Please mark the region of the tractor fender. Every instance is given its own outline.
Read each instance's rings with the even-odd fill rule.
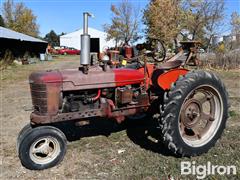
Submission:
[[[169,90],[171,88],[171,84],[175,82],[176,82],[179,77],[179,76],[187,74],[189,70],[182,68],[178,69],[173,69],[163,73],[162,74],[158,76],[157,80],[158,86],[162,88],[164,90]]]

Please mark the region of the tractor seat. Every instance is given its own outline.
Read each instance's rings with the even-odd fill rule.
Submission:
[[[158,66],[158,69],[167,70],[177,68],[182,65],[182,61],[180,60],[176,60],[174,61],[168,61]]]

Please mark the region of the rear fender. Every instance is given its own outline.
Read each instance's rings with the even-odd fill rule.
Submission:
[[[173,69],[163,73],[160,75],[159,76],[157,79],[158,86],[162,88],[164,90],[169,90],[171,88],[171,84],[175,82],[176,82],[179,77],[179,76],[187,74],[189,70],[181,68],[182,69]]]

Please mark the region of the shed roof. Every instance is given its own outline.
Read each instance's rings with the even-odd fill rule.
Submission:
[[[88,30],[88,34],[91,35],[92,38],[97,37],[103,37],[107,36],[107,33],[102,31],[100,31],[96,29],[89,27]],[[83,34],[83,29],[79,29],[73,32],[71,32],[61,36],[61,37],[65,37],[78,36],[80,37],[81,34]]]
[[[14,39],[17,40],[24,41],[37,42],[46,43],[48,42],[35,38],[25,34],[14,31],[0,26],[0,38]]]

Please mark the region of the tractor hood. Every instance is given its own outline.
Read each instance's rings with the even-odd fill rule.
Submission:
[[[77,69],[56,70],[36,72],[32,73],[29,78],[29,83],[36,83],[40,84],[45,83],[62,83],[62,91],[80,90],[86,89],[105,88],[113,87],[122,86],[141,83],[144,81],[144,74],[138,70],[132,69],[123,68],[113,69],[108,69],[105,73],[102,68],[97,66],[98,67],[90,67],[87,75]]]
[[[131,84],[135,84],[140,83],[144,81],[144,74],[138,71],[139,70],[129,69],[120,68],[116,69],[108,69],[108,70],[104,72],[101,67],[97,66],[95,67],[90,67],[90,68],[87,75],[77,69],[72,69],[61,71],[61,73],[63,80],[63,90],[67,90],[65,91],[72,90],[90,89],[101,88],[107,88],[112,87],[123,86]]]
[[[29,83],[35,83],[39,84],[48,83],[58,83],[62,82],[62,78],[61,73],[57,70],[49,70],[45,71],[33,72],[29,77]]]

